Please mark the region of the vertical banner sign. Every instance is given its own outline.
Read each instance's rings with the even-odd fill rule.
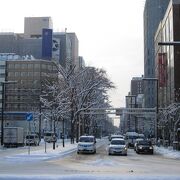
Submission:
[[[167,54],[165,53],[159,53],[158,56],[158,69],[159,83],[159,87],[164,87],[166,86],[167,78]]]
[[[52,58],[59,62],[60,56],[60,39],[57,38],[53,38],[52,43]]]
[[[51,59],[52,57],[52,29],[43,29],[42,32],[42,58],[45,59]]]

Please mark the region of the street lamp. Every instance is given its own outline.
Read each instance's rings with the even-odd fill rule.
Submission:
[[[3,142],[4,136],[4,112],[5,98],[5,84],[13,84],[18,82],[16,81],[3,81],[5,82],[0,82],[2,87],[2,100],[1,115],[1,147],[4,143],[4,140]]]
[[[175,46],[173,45],[177,46],[180,46],[180,41],[173,41],[171,42],[158,42],[158,45],[161,46],[168,46],[170,45]]]
[[[159,89],[158,86],[159,85],[158,78],[143,78],[144,81],[156,81],[156,117],[155,128],[155,132],[156,140],[158,140],[158,119],[159,107],[158,100],[159,102],[158,95],[159,94],[158,89]]]

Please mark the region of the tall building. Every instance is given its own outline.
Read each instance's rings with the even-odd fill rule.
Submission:
[[[170,42],[179,41],[180,39],[180,18],[179,14],[180,10],[180,0],[171,0],[165,15],[163,19],[160,23],[156,33],[155,40],[155,44],[156,72],[156,76],[159,80],[159,106],[162,107],[166,107],[170,105],[171,103],[180,102],[180,60],[179,62],[180,56],[180,46],[166,45],[168,46],[160,46],[159,47],[158,42]]]
[[[51,17],[25,17],[24,20],[24,38],[37,38],[42,37],[42,29],[53,29],[53,25]]]
[[[0,53],[13,53],[17,54],[21,56],[25,56],[27,55],[32,56],[36,59],[46,59],[48,60],[53,59],[60,63],[63,67],[67,69],[73,66],[79,67],[79,44],[78,39],[75,33],[59,32],[53,32],[52,25],[52,21],[50,17],[26,17],[24,20],[24,33],[20,34],[12,33],[0,33]],[[47,36],[47,33],[52,34],[49,36]]]
[[[5,114],[4,113],[5,126],[19,126],[27,128],[27,122],[25,121],[27,112],[33,112],[37,115],[34,114],[34,121],[37,117],[37,122],[41,121],[39,114],[40,112],[41,114],[40,96],[42,89],[44,83],[47,78],[47,76],[53,79],[57,78],[58,74],[57,73],[57,68],[52,61],[42,60],[32,60],[14,59],[16,60],[10,59],[12,60],[0,60],[0,70],[1,82],[15,82],[11,83],[4,84],[4,95],[3,92],[0,101],[0,105],[2,109],[2,101],[3,103],[3,107]],[[2,93],[2,83],[0,87]],[[38,124],[36,127],[39,127],[39,122]],[[38,132],[37,128],[35,132]]]
[[[143,85],[144,81],[143,83],[143,77],[133,77],[131,81],[131,95],[136,95],[137,96],[139,94],[143,94],[144,92],[144,83]]]
[[[173,142],[178,142],[180,145],[180,123],[179,119],[180,99],[180,46],[175,44],[168,44],[161,46],[158,45],[159,42],[166,42],[164,43],[173,42],[179,42],[180,38],[180,0],[171,0],[168,7],[164,17],[160,23],[156,33],[155,39],[155,43],[156,71],[156,76],[159,81],[159,90],[158,92],[159,106],[162,110],[159,113],[159,117],[158,121],[159,125],[158,131],[159,137],[162,138],[164,143],[168,142],[169,145],[173,145]]]
[[[144,10],[144,77],[147,78],[154,78],[155,76],[155,58],[154,37],[160,21],[161,21],[164,16],[166,10],[169,2],[171,0],[146,0]],[[145,97],[145,107],[155,107],[156,105],[156,97],[153,95],[156,93],[155,82],[150,80],[145,82],[145,87],[144,91]]]

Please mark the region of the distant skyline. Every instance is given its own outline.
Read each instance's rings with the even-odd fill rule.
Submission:
[[[68,32],[75,32],[79,41],[79,55],[85,59],[86,65],[94,66],[96,67],[105,69],[110,79],[115,85],[117,89],[110,92],[110,99],[114,107],[125,107],[125,97],[130,90],[130,82],[132,78],[137,76],[140,77],[144,73],[143,56],[143,18],[144,0],[130,0],[126,1],[122,0],[54,0],[50,1],[44,0],[19,0],[13,1],[7,0],[2,2],[1,1],[0,22],[0,32],[7,32],[24,33],[24,17],[50,16],[53,21],[53,27],[54,31],[64,31],[66,27]]]

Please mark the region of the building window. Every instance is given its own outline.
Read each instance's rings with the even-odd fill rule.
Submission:
[[[8,64],[8,68],[10,69],[14,69],[14,64]],[[1,64],[1,66],[2,66],[2,65]]]
[[[21,72],[21,77],[25,77],[27,73],[25,72]]]
[[[36,69],[40,69],[40,64],[34,64],[34,68]]]
[[[40,76],[40,72],[34,72],[34,76],[37,77],[39,77]]]
[[[45,67],[48,67],[44,64],[42,64],[42,69],[48,69]]]
[[[48,65],[48,70],[51,71],[52,71],[52,65]]]
[[[28,69],[33,69],[33,64],[28,64]]]
[[[15,77],[19,77],[20,76],[20,72],[15,72]]]
[[[8,72],[8,76],[10,77],[14,77],[14,72]],[[4,78],[5,76],[5,74],[1,74],[0,75],[3,75]],[[2,76],[1,76],[1,77],[2,77]]]
[[[21,64],[21,68],[23,69],[27,69],[27,64]]]
[[[0,69],[5,69],[6,66],[4,65],[0,65]]]
[[[20,67],[20,64],[15,64],[15,69],[20,69],[21,65]]]
[[[33,76],[33,72],[28,72],[28,76],[31,77]]]

